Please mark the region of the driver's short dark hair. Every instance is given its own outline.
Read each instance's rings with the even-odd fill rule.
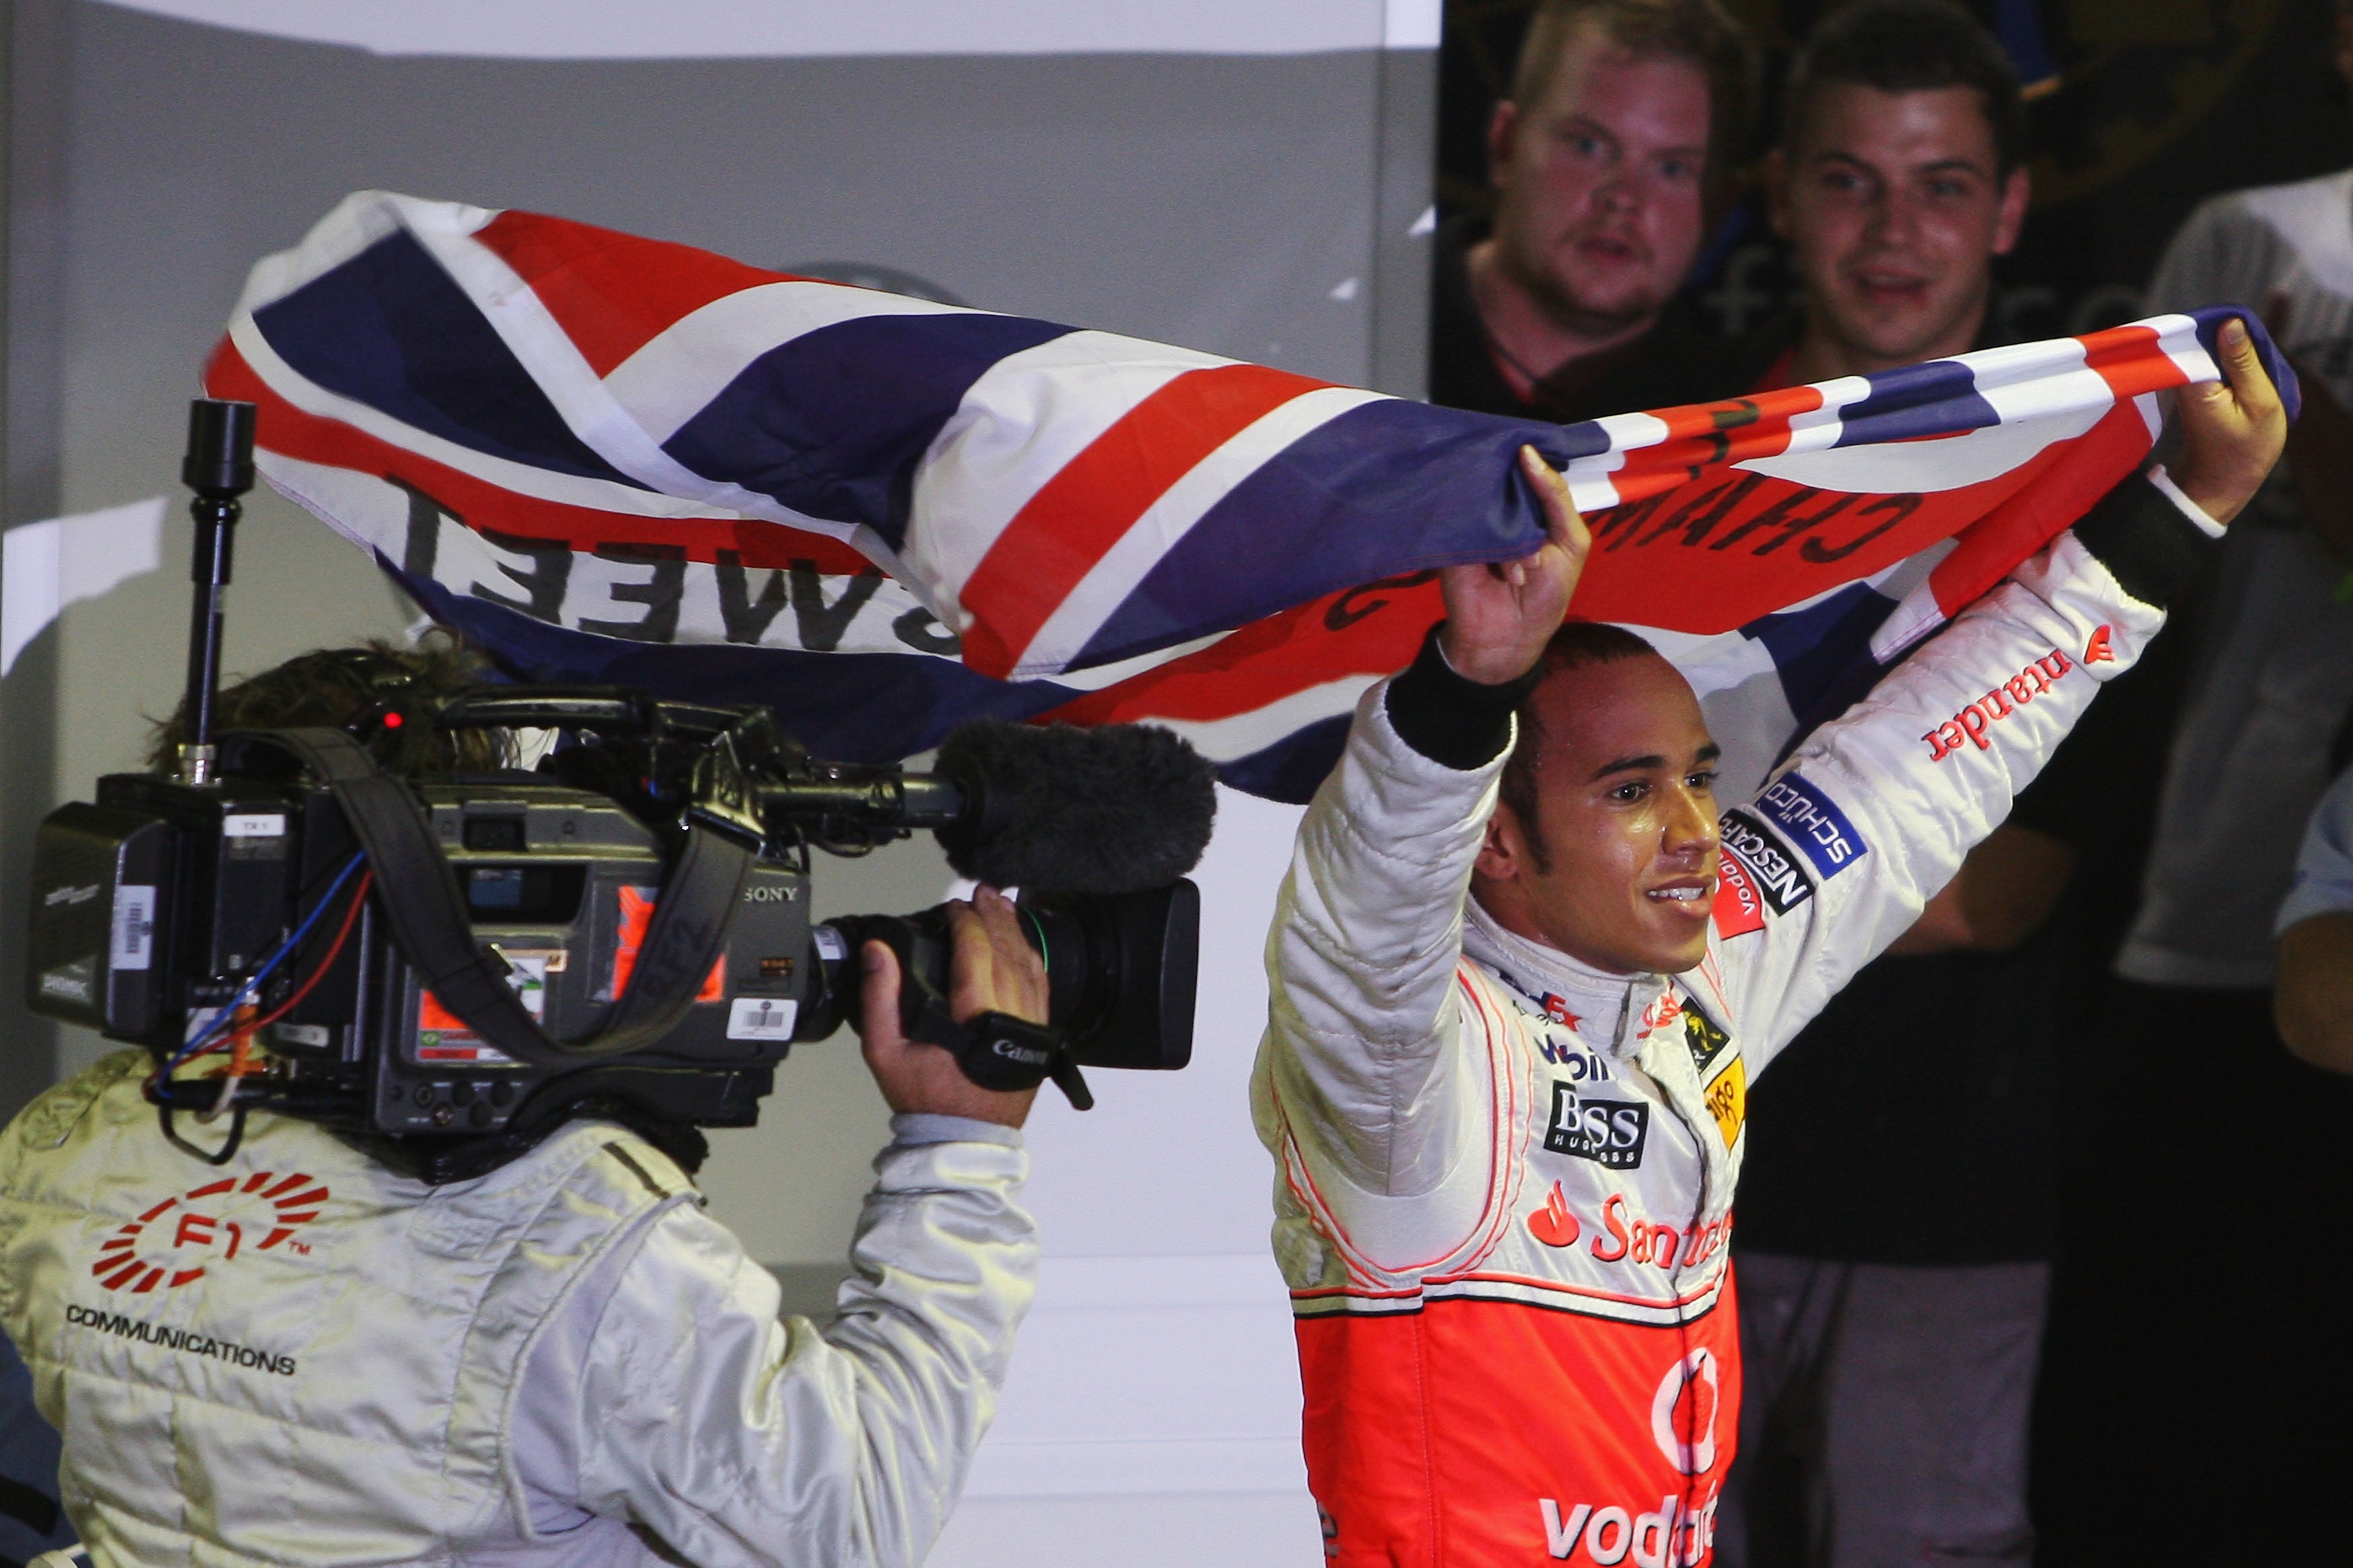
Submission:
[[[1546,738],[1532,693],[1516,710],[1517,740],[1498,783],[1499,800],[1514,811],[1538,872],[1550,870],[1549,848],[1543,837],[1537,809],[1539,788],[1536,759]],[[1659,657],[1656,648],[1638,635],[1607,623],[1567,621],[1554,634],[1538,661],[1539,681],[1559,671],[1645,657]]]
[[[2005,176],[2026,157],[2028,131],[2024,101],[2016,70],[1997,38],[1967,11],[1949,0],[1861,0],[1823,18],[1792,60],[1784,98],[1782,146],[1794,149],[1811,122],[1822,87],[1840,82],[1897,94],[1964,87],[1975,90],[1992,133],[1999,175]]]

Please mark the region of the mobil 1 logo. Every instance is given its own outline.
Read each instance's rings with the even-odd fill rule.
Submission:
[[[1554,1080],[1551,1117],[1544,1145],[1547,1151],[1585,1159],[1609,1169],[1630,1169],[1640,1166],[1647,1131],[1649,1107],[1640,1102],[1579,1097],[1573,1084]]]

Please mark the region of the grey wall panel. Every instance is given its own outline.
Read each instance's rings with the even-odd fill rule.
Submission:
[[[70,14],[63,0],[0,0],[0,176],[5,176],[5,205],[0,205],[0,266],[5,266],[5,291],[0,293],[0,528],[53,515],[58,496],[60,325],[55,303],[63,288],[64,150]],[[22,904],[29,880],[30,824],[48,808],[58,732],[58,638],[53,630],[32,640],[0,680],[0,910],[13,914]],[[0,1117],[6,1117],[47,1086],[54,1074],[57,1029],[22,1006],[24,949],[14,942],[0,944]],[[12,917],[0,929],[16,929]]]

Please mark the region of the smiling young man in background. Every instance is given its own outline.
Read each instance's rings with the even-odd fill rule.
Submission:
[[[2027,1504],[2028,1430],[2056,1236],[2059,1018],[2077,921],[2055,917],[2082,865],[2101,868],[2120,856],[2133,793],[2147,794],[2161,766],[2162,727],[2143,712],[2152,689],[2138,673],[2105,696],[1886,956],[1864,968],[1802,1033],[1784,1067],[1752,1098],[1736,1248],[1745,1380],[1740,1459],[1727,1480],[1721,1552],[1725,1568],[1843,1567],[1954,1555],[1989,1563],[2025,1563],[2034,1542]],[[1826,19],[1793,63],[1781,146],[1767,160],[1773,216],[1803,287],[1801,304],[1753,347],[1740,393],[1873,372],[1994,345],[1993,262],[2017,242],[2028,200],[2024,111],[2016,78],[1994,37],[1943,0],[1862,0]]]

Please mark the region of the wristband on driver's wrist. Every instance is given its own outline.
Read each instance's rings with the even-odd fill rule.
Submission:
[[[1540,676],[1541,664],[1512,681],[1493,685],[1473,681],[1455,671],[1446,660],[1440,644],[1443,622],[1430,630],[1413,663],[1391,682],[1384,698],[1388,717],[1399,737],[1419,754],[1456,771],[1470,772],[1487,766],[1502,754],[1511,742],[1513,714],[1533,690]]]

